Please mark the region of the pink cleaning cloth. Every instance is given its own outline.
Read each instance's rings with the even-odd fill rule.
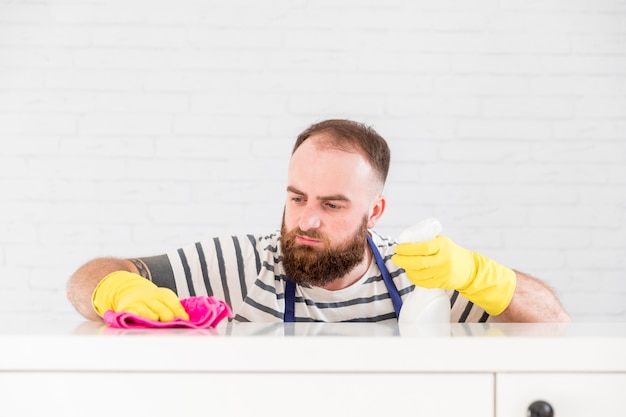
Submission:
[[[214,328],[221,321],[225,318],[233,318],[232,310],[226,303],[211,296],[193,296],[180,300],[183,306],[189,315],[189,320],[185,320],[181,318],[176,318],[169,322],[163,322],[142,317],[134,313],[122,312],[116,312],[112,310],[106,311],[103,316],[104,322],[114,328],[191,328],[195,329],[204,328]]]

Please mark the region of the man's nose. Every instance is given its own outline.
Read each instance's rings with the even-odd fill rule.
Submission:
[[[310,204],[307,205],[302,212],[299,221],[299,226],[301,230],[305,231],[319,228],[321,223],[320,218],[320,214],[318,210]]]

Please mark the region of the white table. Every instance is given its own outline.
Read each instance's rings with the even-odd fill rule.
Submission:
[[[623,397],[626,393],[626,323],[534,324],[459,324],[411,327],[375,324],[231,324],[224,322],[212,330],[121,330],[71,317],[22,317],[16,321],[6,317],[0,321],[0,416],[124,416],[172,416],[190,413],[205,415],[365,416],[398,413],[437,416],[526,416],[528,405],[537,400],[549,401],[557,416],[626,416]]]

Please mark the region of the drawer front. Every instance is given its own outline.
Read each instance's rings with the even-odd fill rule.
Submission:
[[[526,417],[529,405],[538,400],[544,401],[550,404],[555,416],[572,417],[587,417],[591,416],[604,417],[614,416],[621,417],[626,416],[625,394],[626,396],[626,373],[505,373],[496,375],[496,416],[509,417]]]
[[[476,374],[344,373],[175,373],[109,373],[15,372],[0,374],[0,390],[3,398],[0,402],[0,415],[50,415],[50,410],[64,416],[98,416],[109,417],[117,415],[171,416],[194,412],[194,415],[258,415],[312,416],[390,415],[396,411],[415,415],[485,417],[494,416],[494,378],[492,373]]]

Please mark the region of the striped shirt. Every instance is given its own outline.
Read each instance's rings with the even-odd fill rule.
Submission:
[[[147,269],[147,275],[155,284],[173,289],[181,299],[191,296],[208,295],[223,300],[231,307],[236,322],[283,322],[285,306],[285,272],[281,263],[280,232],[267,235],[247,235],[219,237],[198,242],[170,252],[161,256],[140,259]],[[333,291],[317,287],[296,286],[295,309],[295,320],[299,322],[378,322],[393,321],[397,319],[391,299],[381,273],[373,259],[369,268],[363,277],[347,288]],[[403,300],[413,291],[414,286],[403,271],[390,261],[396,241],[370,230],[372,237]],[[451,303],[451,322],[485,322],[489,316],[484,310],[470,302],[455,291],[448,291]]]

